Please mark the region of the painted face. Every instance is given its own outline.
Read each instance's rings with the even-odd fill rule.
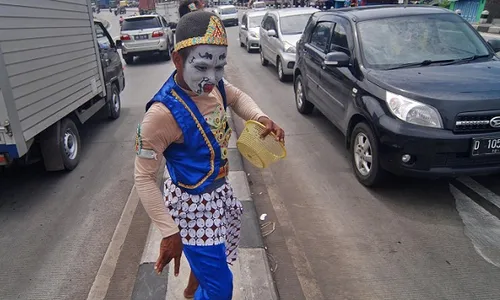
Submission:
[[[199,45],[194,47],[191,50],[189,55],[184,63],[183,77],[185,82],[192,91],[199,95],[205,94],[209,94],[220,80],[223,78],[224,70],[224,66],[226,65],[227,47],[223,46],[207,45]]]

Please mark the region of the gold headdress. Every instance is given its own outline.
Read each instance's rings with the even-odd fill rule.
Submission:
[[[179,22],[176,31],[176,38],[177,42],[174,48],[174,51],[178,51],[185,48],[197,45],[216,45],[227,46],[228,44],[226,31],[219,17],[212,13],[204,11],[194,11],[183,16]],[[208,23],[208,25],[203,26],[203,25]]]

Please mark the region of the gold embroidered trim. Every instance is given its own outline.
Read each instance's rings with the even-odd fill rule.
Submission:
[[[202,38],[201,36],[189,38],[181,41],[175,44],[174,51],[178,51],[184,48],[202,44],[213,45],[219,45],[228,46],[227,35],[223,26],[219,18],[215,16],[211,16],[205,35]]]
[[[210,153],[210,170],[199,182],[194,185],[188,185],[178,182],[178,186],[189,189],[193,189],[197,188],[207,180],[214,172],[215,166],[214,167],[215,159],[215,152],[212,146],[208,137],[203,129],[202,125],[198,120],[195,115],[189,107],[181,97],[177,94],[175,90],[172,89],[172,93],[175,98],[186,108],[195,122],[198,129],[202,135],[205,142],[209,149]]]

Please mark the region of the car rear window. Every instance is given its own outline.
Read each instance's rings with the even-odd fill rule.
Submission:
[[[225,8],[220,10],[221,12],[221,14],[233,14],[237,13],[237,11],[235,7],[230,7],[232,8]]]
[[[138,30],[143,29],[156,28],[161,27],[161,25],[159,21],[156,17],[149,17],[145,18],[139,18],[125,19],[122,26],[122,30],[126,31],[127,30]]]

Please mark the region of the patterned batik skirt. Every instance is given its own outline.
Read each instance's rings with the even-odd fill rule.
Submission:
[[[193,246],[213,246],[225,243],[227,263],[231,264],[237,257],[237,250],[240,238],[241,222],[241,217],[243,210],[241,202],[234,196],[232,186],[225,180],[220,186],[208,192],[197,195],[193,195],[188,193],[174,184],[170,178],[165,181],[164,188],[165,204],[170,214],[179,228],[183,244]]]

